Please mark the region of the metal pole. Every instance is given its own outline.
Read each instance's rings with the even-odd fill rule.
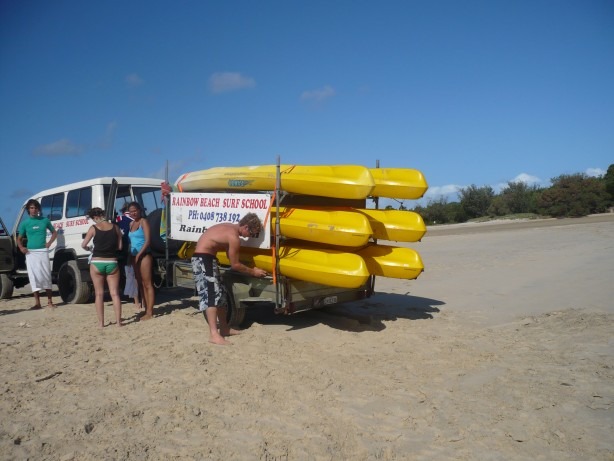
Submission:
[[[379,197],[374,197],[375,207],[375,209],[379,209]],[[377,158],[376,163],[376,168],[380,168],[379,158],[378,160]]]
[[[275,236],[275,265],[274,269],[275,273],[276,286],[275,288],[276,292],[275,311],[279,311],[281,303],[280,299],[281,295],[280,291],[281,284],[280,280],[279,261],[280,230],[280,205],[281,183],[280,160],[280,155],[277,156],[276,171],[276,182],[275,191],[276,213]]]
[[[371,282],[370,286],[371,296],[375,291],[375,282],[376,278],[375,275],[371,275]],[[375,209],[379,209],[379,197],[373,197],[375,206]],[[376,168],[380,168],[380,162],[378,158],[376,161]],[[374,243],[377,244],[377,239],[374,239]]]
[[[169,237],[170,221],[170,198],[166,197],[168,198],[164,201],[165,207],[165,237],[164,241],[165,245],[165,284],[166,288],[169,288],[169,279],[168,275],[169,261],[169,248],[168,241]],[[165,180],[168,184],[169,164],[167,159],[165,169]]]

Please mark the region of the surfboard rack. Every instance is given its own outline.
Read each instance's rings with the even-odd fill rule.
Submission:
[[[286,313],[285,305],[282,304],[281,290],[282,286],[280,278],[281,277],[279,259],[280,261],[280,256],[279,252],[281,241],[280,219],[277,218],[275,226],[275,245],[273,250],[274,254],[274,269],[273,278],[275,285],[275,304],[274,313]],[[276,216],[280,217],[280,204],[282,199],[281,194],[281,168],[280,157],[278,154],[276,161],[276,183],[274,192],[275,196]]]

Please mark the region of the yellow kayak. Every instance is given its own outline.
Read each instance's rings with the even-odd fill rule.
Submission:
[[[405,279],[415,279],[423,272],[424,266],[420,256],[416,251],[409,248],[370,244],[356,253],[363,258],[370,274],[383,277]]]
[[[354,247],[365,246],[372,233],[369,218],[363,214],[352,211],[336,210],[325,210],[298,208],[280,208],[280,231],[282,236],[316,243]],[[276,222],[276,208],[272,207],[272,235],[274,235]]]
[[[369,272],[363,258],[353,253],[349,253],[323,248],[313,248],[287,245],[281,247],[279,265],[281,274],[294,279],[317,283],[324,285],[347,288],[358,288],[366,282],[369,276]],[[258,267],[270,273],[273,271],[273,259],[271,251],[242,247],[240,253],[240,261],[251,267]],[[217,256],[221,264],[226,265],[230,264],[225,252],[219,252]]]
[[[428,188],[428,185],[423,175],[419,170],[403,168],[371,168],[369,170],[373,178],[375,185],[371,193],[373,197],[382,197],[402,199],[418,199],[422,197]]]
[[[355,165],[280,165],[281,189],[289,193],[320,196],[347,199],[363,199],[369,196],[375,184],[372,175],[366,167]],[[180,192],[219,191],[225,190],[236,191],[272,191],[276,188],[277,165],[262,165],[260,166],[226,167],[218,167],[187,173],[181,176],[174,184]]]
[[[330,225],[337,225],[341,228],[347,227],[358,226],[359,222],[361,227],[353,227],[361,233],[367,228],[351,215],[359,215],[366,218],[371,237],[378,240],[387,240],[401,242],[419,242],[427,230],[425,223],[421,215],[412,211],[404,210],[390,210],[351,208],[314,207],[305,209],[305,215],[307,220],[311,219],[315,220],[316,215],[310,216],[311,213],[316,211],[340,214],[330,215]],[[360,246],[367,243],[366,241],[356,245],[361,239],[339,239],[333,238],[326,242],[319,242],[334,245],[347,246]],[[319,222],[326,226],[329,218],[324,216]],[[304,231],[303,236],[293,235],[293,237],[308,240]],[[282,228],[282,235],[285,235]]]
[[[367,216],[372,230],[372,236],[376,239],[404,242],[415,242],[420,241],[425,234],[427,229],[422,216],[415,212],[404,210],[389,210],[361,209],[357,211]]]
[[[280,253],[280,270],[282,275],[296,279],[331,286],[351,288],[356,288],[363,285],[370,274],[384,277],[404,279],[416,279],[424,269],[420,255],[413,249],[382,245],[371,244],[354,253],[346,252],[339,249],[324,248],[305,246],[282,246]],[[240,253],[240,261],[251,267],[258,267],[270,273],[273,271],[273,259],[271,250],[265,250],[242,247]],[[192,256],[195,246],[195,242],[186,242],[177,254],[182,258],[187,260]],[[222,265],[231,265],[225,252],[218,252],[217,257]]]

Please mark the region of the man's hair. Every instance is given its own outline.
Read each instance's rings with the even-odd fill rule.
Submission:
[[[33,199],[29,199],[26,204],[25,208],[27,209],[31,206],[35,206],[39,212],[40,210],[41,212],[41,205],[37,200]]]
[[[254,213],[247,213],[239,222],[239,226],[247,225],[250,232],[255,233],[259,233],[262,229],[262,224],[258,216]]]

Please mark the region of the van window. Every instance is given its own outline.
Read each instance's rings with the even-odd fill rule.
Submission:
[[[63,216],[63,211],[64,193],[59,193],[51,195],[42,197],[41,202],[41,215],[48,218],[52,221],[60,220]]]
[[[81,216],[85,216],[92,206],[92,187],[85,187],[85,188],[69,191],[67,196],[66,213],[66,218],[71,218]]]
[[[129,185],[118,185],[117,194],[115,200],[114,206],[116,215],[120,215],[122,207],[133,201]],[[108,194],[109,187],[105,186],[105,198]]]
[[[163,208],[164,206],[161,201],[161,191],[160,187],[134,187],[133,190],[136,199],[143,207],[146,215],[150,214],[154,211],[160,208]]]
[[[154,186],[135,186],[131,187],[127,185],[119,185],[118,188],[114,203],[116,214],[119,215],[123,205],[134,201],[138,202],[143,207],[145,216],[160,208],[165,207],[161,201],[160,187]],[[106,198],[109,193],[110,186],[104,185],[104,192]]]

